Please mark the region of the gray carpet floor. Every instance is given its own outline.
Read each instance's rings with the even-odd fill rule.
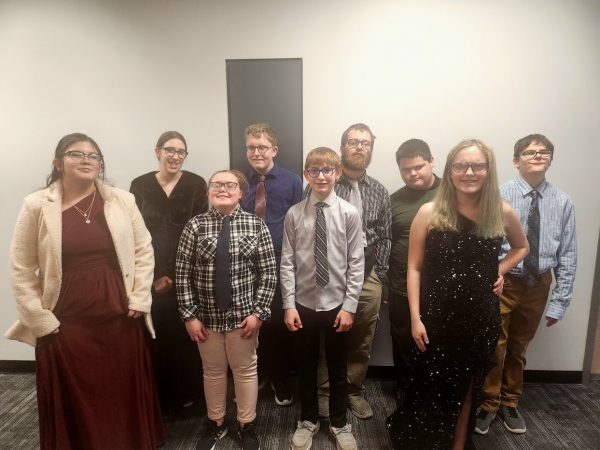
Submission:
[[[548,450],[561,449],[600,450],[600,382],[594,382],[588,386],[571,385],[527,384],[520,405],[520,410],[527,422],[528,431],[522,435],[514,435],[505,429],[500,418],[494,421],[487,436],[475,436],[475,448],[485,450]],[[39,448],[35,381],[34,374],[0,374],[0,450],[31,450]],[[389,380],[367,379],[366,384],[366,395],[372,405],[376,415],[370,420],[359,420],[349,413],[349,418],[360,450],[389,450],[390,445],[385,427],[385,419],[394,409],[394,382]],[[262,450],[288,449],[299,413],[299,405],[296,401],[289,407],[280,407],[275,403],[273,393],[268,386],[259,392],[258,413],[258,430]],[[187,409],[169,424],[169,442],[160,449],[169,450],[193,450],[203,418],[193,406]],[[236,438],[235,403],[229,402],[226,420],[229,425],[229,434],[218,443],[215,450],[240,449]],[[317,450],[335,450],[335,443],[328,430],[328,423],[325,419],[321,424],[321,430],[315,437],[312,449]]]

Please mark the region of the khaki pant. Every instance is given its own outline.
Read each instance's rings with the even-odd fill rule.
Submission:
[[[357,310],[355,314],[353,328],[349,331],[348,342],[347,375],[349,396],[361,396],[365,389],[363,384],[368,368],[371,350],[371,345],[378,322],[382,291],[382,284],[378,277],[373,269],[365,281],[360,295]],[[323,342],[321,338],[321,343],[318,372],[319,395],[329,395],[329,388],[328,375]]]
[[[535,335],[544,312],[552,280],[551,270],[541,275],[540,281],[531,287],[523,283],[519,278],[509,274],[505,275],[503,292],[500,296],[501,303],[502,329],[495,352],[492,359],[492,367],[484,383],[482,395],[483,400],[482,407],[491,412],[497,411],[501,405],[517,407],[519,398],[523,390],[523,375],[526,362],[526,353],[528,345]]]
[[[256,407],[258,392],[257,363],[256,351],[258,340],[258,334],[249,339],[241,339],[242,328],[233,331],[223,332],[208,331],[208,337],[206,341],[198,343],[204,369],[204,387],[209,419],[215,421],[224,417],[226,413],[227,375],[228,366],[232,368],[238,412],[237,418],[240,423],[250,423],[256,418]]]

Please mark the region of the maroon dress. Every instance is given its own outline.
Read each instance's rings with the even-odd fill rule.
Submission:
[[[52,334],[38,339],[36,350],[36,374],[41,450],[106,450],[140,450],[153,449],[166,441],[166,430],[155,388],[149,343],[150,337],[142,319],[127,318],[128,300],[111,235],[103,213],[104,201],[96,194],[89,225],[75,207],[63,211],[62,248],[63,273],[61,291],[54,313],[61,323],[58,334]],[[76,206],[85,211],[93,199],[90,195]]]

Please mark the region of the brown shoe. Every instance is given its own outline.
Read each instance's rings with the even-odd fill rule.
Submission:
[[[357,417],[361,419],[370,419],[373,415],[373,411],[371,407],[368,403],[363,396],[355,396],[353,395],[348,397],[348,402],[349,408],[353,414]]]

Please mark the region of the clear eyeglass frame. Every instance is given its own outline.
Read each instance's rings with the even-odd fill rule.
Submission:
[[[463,174],[467,173],[467,172],[470,167],[474,174],[482,173],[487,171],[489,167],[489,163],[478,163],[470,164],[460,163],[452,164],[452,170],[456,173]]]
[[[209,189],[214,192],[219,192],[224,186],[226,190],[226,191],[230,193],[236,192],[235,191],[239,185],[238,183],[232,182],[210,182],[208,185]]]
[[[84,161],[86,156],[93,165],[97,165],[100,163],[101,157],[99,154],[94,152],[89,154],[79,151],[68,151],[64,154],[74,161],[80,163]]]

